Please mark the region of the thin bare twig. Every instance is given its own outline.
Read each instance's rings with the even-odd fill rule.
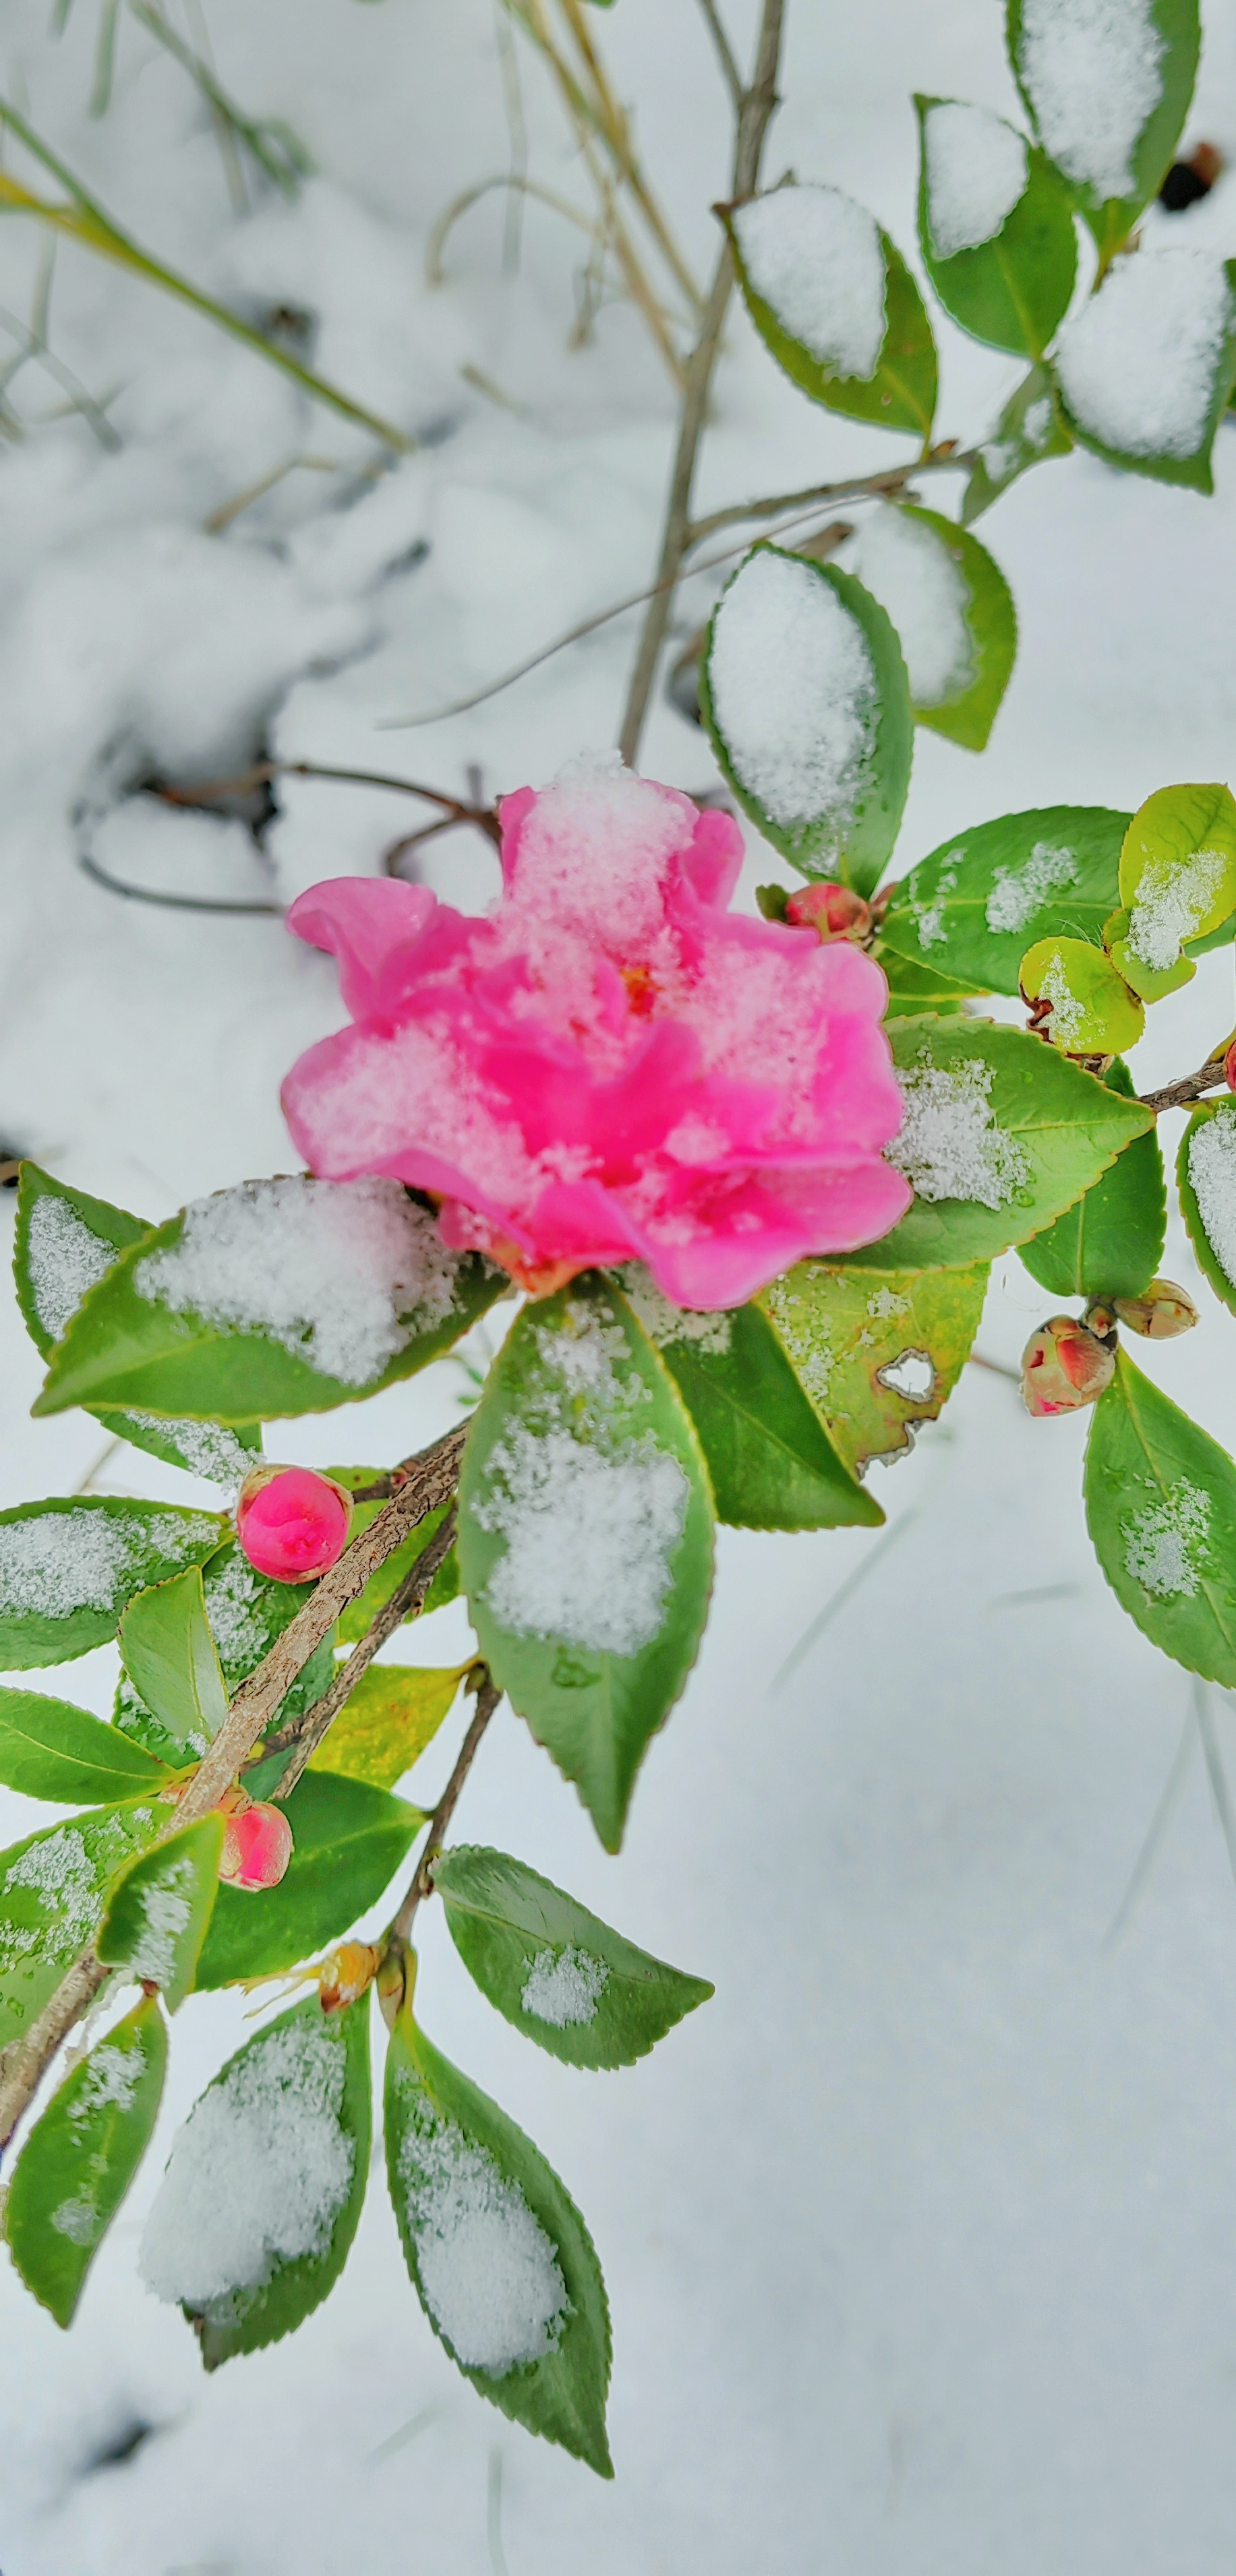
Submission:
[[[941,443],[926,456],[849,483],[833,483],[744,503],[732,504],[690,523],[684,538],[684,552],[727,526],[843,500],[897,497],[918,475],[945,470],[966,470],[975,462],[977,451],[959,450],[955,440]]]
[[[405,1577],[377,1614],[326,1692],[288,1732],[295,1747],[292,1758],[272,1795],[282,1802],[291,1795],[311,1759],[379,1649],[406,1619],[420,1612],[435,1577],[453,1545],[456,1533],[455,1511],[451,1507]],[[258,1743],[253,1759],[263,1759],[283,1746],[281,1736]]]
[[[414,1876],[390,1930],[393,1942],[407,1943],[415,1913],[420,1901],[433,1893],[432,1863],[438,1855],[483,1734],[503,1695],[484,1666],[476,1667],[477,1706],[453,1770],[432,1817]]]
[[[143,902],[159,908],[223,915],[250,915],[282,917],[283,907],[278,903],[262,899],[221,899],[188,896],[142,887],[113,875],[105,869],[88,852],[79,852],[77,862],[83,873],[100,886],[127,899]]]
[[[162,782],[156,791],[166,803],[190,806],[245,794],[284,775],[365,786],[410,794],[440,807],[456,821],[473,823],[498,845],[502,831],[495,808],[458,798],[418,782],[388,774],[302,761],[267,760],[253,764],[248,770],[228,778],[186,783]]]
[[[719,13],[715,0],[699,0],[713,40],[724,77],[736,109],[741,109],[743,94],[742,76]]]

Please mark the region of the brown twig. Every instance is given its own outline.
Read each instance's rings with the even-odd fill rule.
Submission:
[[[845,500],[897,497],[918,475],[944,470],[967,470],[976,460],[977,451],[960,450],[955,440],[942,442],[925,456],[902,465],[847,482],[833,483],[725,507],[689,524],[684,536],[684,552],[727,526]]]
[[[379,1649],[405,1619],[420,1612],[436,1574],[449,1553],[457,1532],[454,1508],[450,1508],[409,1571],[379,1611],[324,1695],[293,1725],[255,1747],[253,1759],[262,1760],[291,1743],[295,1748],[292,1759],[272,1795],[280,1801],[288,1799],[326,1734]]]
[[[432,1862],[437,1857],[482,1737],[502,1696],[485,1665],[475,1667],[476,1709],[444,1793],[435,1808],[413,1879],[391,1927],[392,1942],[407,1943],[416,1909],[423,1898],[433,1893]],[[467,1687],[472,1687],[474,1678],[470,1675]]]
[[[191,806],[249,792],[284,775],[360,785],[410,794],[441,807],[455,821],[473,823],[497,844],[500,840],[500,823],[493,807],[474,804],[418,782],[391,775],[309,762],[268,760],[256,763],[238,776],[180,785],[170,782],[160,784],[156,792],[166,803]]]
[[[1212,1057],[1196,1072],[1180,1078],[1157,1091],[1139,1097],[1142,1104],[1156,1113],[1190,1103],[1207,1091],[1226,1086],[1226,1050]]]

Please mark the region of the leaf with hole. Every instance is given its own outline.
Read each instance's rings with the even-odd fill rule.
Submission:
[[[93,2259],[133,2180],[156,2124],[166,2066],[167,2032],[157,1997],[144,1999],[73,2068],[29,2134],[8,2189],[3,2228],[15,2265],[27,2286],[62,2328],[71,2324]]]
[[[171,1811],[155,1798],[106,1805],[39,1832],[0,1853],[0,2048],[33,2021],[79,1952],[92,1940],[103,1911],[109,1886],[131,1858],[154,1842],[166,1828]]]
[[[1154,1127],[1125,1147],[1101,1178],[1051,1225],[1020,1246],[1020,1257],[1033,1278],[1053,1296],[1099,1298],[1139,1295],[1158,1270],[1166,1239],[1166,1193],[1163,1157]],[[1126,1066],[1118,1059],[1103,1077],[1105,1087],[1125,1098],[1133,1096],[1133,1083]]]
[[[79,1656],[114,1637],[125,1604],[139,1592],[207,1559],[229,1532],[224,1516],[117,1498],[81,1496],[21,1505],[0,1514],[0,1668],[23,1669],[59,1663]]]
[[[1102,947],[1104,926],[1119,900],[1120,855],[1130,816],[1105,809],[1064,806],[1004,816],[957,835],[926,857],[895,887],[881,925],[882,949],[957,983],[968,993],[1020,994],[1019,971],[1027,945],[1048,935],[1069,936]],[[880,956],[891,978],[894,957]]]
[[[1016,355],[1040,358],[1070,305],[1077,265],[1071,191],[1043,153],[988,110],[916,94],[921,153],[918,207],[919,242],[929,279],[945,311],[973,338]],[[1008,173],[1005,211],[984,231],[996,209],[969,209],[969,184],[975,164],[990,158],[997,140]]]
[[[608,2306],[599,2263],[580,2213],[541,2153],[504,2112],[433,2048],[405,2008],[392,2031],[385,2082],[385,2129],[388,2183],[407,2266],[430,2324],[452,2359],[480,2394],[530,2431],[560,2445],[606,2478],[613,2475],[604,2425],[611,2352]]]
[[[1176,1169],[1181,1208],[1199,1265],[1215,1293],[1232,1313],[1236,1314],[1236,1101],[1229,1099],[1197,1105],[1181,1138]]]
[[[420,1810],[370,1784],[309,1768],[285,1802],[295,1845],[287,1871],[278,1886],[255,1893],[221,1885],[194,1979],[197,1991],[215,1989],[246,1978],[284,1973],[342,1935],[382,1897],[426,1819]]]
[[[158,1791],[172,1778],[171,1769],[143,1748],[84,1710],[41,1692],[0,1689],[0,1783],[27,1796],[51,1800],[64,1805],[100,1804]]]
[[[812,400],[849,417],[930,439],[937,397],[937,359],[931,328],[919,291],[894,243],[865,210],[832,188],[790,182],[738,206],[719,209],[730,239],[738,277],[751,319],[778,365]]]
[[[1150,7],[1079,11],[1077,26],[1068,7],[1043,7],[1043,0],[1006,0],[1006,41],[1014,78],[1044,148],[1059,169],[1095,237],[1104,268],[1129,235],[1140,212],[1157,195],[1176,148],[1192,96],[1200,45],[1199,0],[1150,0]]]
[[[522,1311],[497,1357],[469,1429],[459,1490],[459,1555],[472,1625],[494,1678],[583,1799],[606,1849],[617,1850],[643,1752],[682,1691],[698,1650],[712,1585],[712,1499],[698,1439],[673,1378],[625,1299],[594,1271]]]
[[[389,1789],[417,1762],[450,1711],[469,1665],[466,1661],[456,1669],[420,1669],[377,1663],[364,1672],[307,1767],[317,1769]]]
[[[871,1459],[890,1459],[910,1449],[917,1425],[938,1417],[956,1384],[980,1322],[988,1277],[987,1264],[968,1270],[876,1273],[844,1270],[814,1259],[798,1263],[761,1295],[804,1391],[850,1471],[861,1475]]]
[[[95,1946],[98,1958],[162,1990],[169,2011],[174,2013],[192,1989],[195,1971],[218,1892],[225,1831],[225,1819],[216,1812],[188,1826],[137,1857],[113,1884]]]
[[[1236,1687],[1236,1467],[1223,1449],[1145,1378],[1121,1351],[1113,1380],[1095,1407],[1086,1453],[1085,1500],[1088,1527],[1104,1573],[1125,1610],[1155,1645],[1190,1670],[1229,1689]]]

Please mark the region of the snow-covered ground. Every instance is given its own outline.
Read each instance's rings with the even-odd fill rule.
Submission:
[[[585,2211],[606,2267],[615,2321],[612,2487],[506,2424],[452,2374],[408,2286],[379,2175],[341,2288],[292,2342],[204,2379],[187,2329],[138,2284],[134,2243],[163,2159],[155,2149],[66,2337],[0,2274],[0,2563],[10,2576],[372,2576],[751,2576],[1227,2576],[1236,2548],[1236,1899],[1188,1681],[1123,1620],[1088,1554],[1078,1495],[1082,1423],[1031,1424],[1005,1379],[971,1368],[944,1422],[880,1491],[889,1531],[786,1539],[723,1534],[716,1610],[688,1697],[651,1753],[617,1863],[517,1720],[499,1722],[469,1787],[460,1830],[518,1852],[649,1948],[716,1980],[717,1996],[632,2073],[588,2078],[541,2057],[485,2006],[428,1908],[419,1999],[431,2035],[535,2136]],[[50,316],[55,351],[111,408],[116,454],[77,415],[36,428],[0,460],[0,1142],[154,1218],[217,1185],[289,1165],[276,1084],[296,1052],[340,1018],[332,971],[268,919],[181,915],[119,900],[79,873],[71,808],[94,799],[93,856],[144,884],[279,901],[323,874],[366,869],[424,812],[393,795],[289,780],[261,862],[242,829],[114,798],[146,768],[209,776],[271,741],[282,755],[507,789],[613,738],[635,627],[626,617],[467,716],[400,733],[381,724],[464,694],[646,576],[673,420],[670,387],[630,306],[607,305],[588,347],[566,350],[582,238],[530,203],[518,276],[503,278],[499,196],[462,217],[437,292],[421,285],[427,236],[445,202],[510,156],[489,0],[207,0],[219,72],[248,112],[288,117],[319,164],[299,203],[232,215],[216,141],[185,76],[126,18],[109,116],[86,116],[99,0],[77,0],[62,44],[47,40],[48,0],[8,0],[0,31],[4,88],[139,239],[233,302],[311,311],[317,368],[423,436],[421,452],[374,480],[371,444],[192,314],[74,249],[59,256]],[[1163,782],[1228,776],[1235,725],[1236,433],[1220,433],[1214,502],[1069,459],[1024,478],[981,529],[1014,584],[1022,641],[1008,699],[982,761],[920,731],[900,867],[964,825],[1035,802],[1134,804]],[[784,99],[766,165],[849,187],[911,249],[915,88],[1015,111],[994,0],[873,0],[846,12],[792,0]],[[596,19],[689,258],[703,270],[728,172],[724,98],[692,0],[625,0]],[[733,318],[699,490],[704,507],[898,459],[908,447],[811,410]],[[27,1420],[40,1371],[10,1302],[0,1299],[4,1504],[81,1483],[102,1446],[88,1417]],[[460,1379],[448,1362],[330,1426],[337,1458],[388,1459],[453,1419]],[[1203,1286],[1204,1330],[1137,1359],[1230,1445],[1236,1438],[1230,1323]],[[1230,951],[1156,1014],[1137,1069],[1166,1080],[1233,1019]],[[1018,372],[941,323],[944,433],[982,434]],[[242,2030],[242,2003],[220,1996],[177,2020],[164,2137]],[[1236,146],[1236,12],[1213,0],[1191,136]],[[1013,1260],[995,1282],[979,1347],[1008,1362],[1049,1303]],[[648,771],[692,789],[716,783],[705,740],[662,700],[644,748]],[[497,885],[485,842],[459,833],[427,847],[428,881],[475,905]],[[534,170],[586,202],[547,85],[526,77]],[[1236,248],[1236,179],[1150,237]],[[16,216],[0,236],[0,305],[28,312],[41,242]],[[106,1462],[107,1488],[207,1496],[129,1452]],[[202,523],[288,457],[322,458],[214,533]],[[102,1652],[47,1683],[106,1709],[114,1662]],[[1178,1789],[1151,1870],[1121,1905],[1172,1766]],[[425,1657],[449,1662],[465,1642],[458,1605],[425,1631]],[[1204,1715],[1236,1781],[1236,1712],[1215,1692]],[[33,424],[63,397],[30,367],[12,389]],[[286,1456],[325,1456],[311,1423],[276,1435]],[[410,1787],[431,1798],[449,1755],[434,1747]],[[37,1821],[27,1801],[2,1797],[6,1839]],[[1165,1268],[1197,1286],[1178,1222]],[[709,603],[701,581],[681,604],[684,635]]]

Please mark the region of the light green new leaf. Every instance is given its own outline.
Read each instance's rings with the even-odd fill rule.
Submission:
[[[970,525],[1018,478],[1036,464],[1071,452],[1073,443],[1049,369],[1034,365],[1005,405],[990,437],[981,444],[964,492],[961,515],[963,524]]]
[[[771,1316],[801,1384],[847,1466],[858,1476],[873,1458],[889,1458],[909,1449],[918,1424],[937,1418],[957,1382],[981,1318],[988,1277],[987,1264],[968,1270],[939,1270],[922,1273],[849,1271],[812,1258],[797,1264],[762,1293],[761,1302]]]
[[[1041,357],[1069,306],[1076,274],[1076,250],[1071,191],[1043,153],[986,110],[967,108],[958,102],[916,95],[921,151],[918,211],[919,240],[926,269],[939,300],[954,321],[977,340],[1020,356]],[[995,229],[979,242],[941,254],[934,227],[940,224],[940,180],[936,155],[948,161],[983,152],[995,121],[1024,153],[1023,190]],[[964,166],[958,175],[964,187],[970,173]],[[933,123],[933,110],[946,113]]]
[[[1014,77],[1045,149],[1061,171],[1096,240],[1103,268],[1126,239],[1141,211],[1158,192],[1179,140],[1193,91],[1200,45],[1199,0],[1150,0],[1148,28],[1139,7],[1090,14],[1093,30],[1073,25],[1068,7],[1044,10],[1040,0],[1007,0],[1007,46]]]
[[[790,183],[743,205],[720,211],[730,239],[739,281],[751,318],[776,362],[813,401],[865,422],[914,433],[928,444],[937,397],[937,360],[930,325],[919,291],[894,243],[872,219],[833,189]],[[824,272],[846,254],[831,237],[838,202],[864,237],[846,246],[863,265],[863,281],[838,297],[834,322],[821,318],[819,294],[803,291],[802,279]],[[872,301],[872,363],[867,373],[843,372],[864,285]],[[884,328],[879,335],[880,297]]]
[[[884,1514],[844,1467],[805,1395],[769,1318],[755,1303],[729,1312],[692,1314],[676,1308],[657,1291],[643,1267],[634,1265],[618,1274],[623,1289],[674,1378],[699,1436],[720,1520],[728,1525],[782,1530],[883,1523]]]
[[[88,1712],[40,1692],[0,1689],[0,1783],[25,1795],[51,1800],[64,1805],[105,1803],[159,1790],[173,1777],[167,1765]]]
[[[215,1989],[247,1977],[282,1974],[345,1933],[383,1895],[426,1819],[420,1810],[378,1788],[320,1770],[307,1770],[285,1805],[295,1844],[286,1875],[275,1888],[254,1892],[221,1885],[196,1972],[196,1990]]]
[[[1169,786],[1152,794],[1131,818],[1121,850],[1119,894],[1127,925],[1118,938],[1108,924],[1113,958],[1152,999],[1173,989],[1193,971],[1182,951],[1185,945],[1202,947],[1224,931],[1236,909],[1236,802],[1226,784]]]
[[[697,1437],[673,1379],[624,1298],[594,1272],[523,1310],[495,1361],[468,1431],[459,1491],[459,1556],[472,1624],[494,1678],[568,1779],[574,1781],[607,1850],[617,1850],[638,1767],[649,1742],[681,1693],[698,1650],[708,1606],[713,1559],[711,1494]]]
[[[1138,1042],[1144,1031],[1144,1007],[1102,949],[1075,938],[1054,936],[1036,942],[1024,955],[1019,971],[1020,989],[1029,1003],[1044,1001],[1049,1005],[1040,1033],[1054,1046],[1071,1055],[1105,1055],[1117,1053]]]
[[[632,2065],[689,2012],[713,1995],[713,1985],[670,1967],[618,1935],[583,1906],[516,1859],[492,1849],[459,1846],[437,1857],[431,1870],[455,1945],[471,1976],[493,2005],[522,2033],[565,2063],[592,2069]]]
[[[894,845],[905,805],[913,753],[913,719],[906,671],[894,625],[869,591],[851,575],[762,543],[752,550],[729,581],[713,614],[700,678],[701,711],[720,764],[744,809],[765,838],[809,878],[836,878],[864,896],[873,892]],[[838,760],[822,749],[838,729],[860,747]]]
[[[6,2045],[36,2017],[71,1963],[96,1931],[111,1881],[136,1853],[148,1847],[166,1829],[170,1810],[156,1799],[105,1806],[42,1831],[0,1853],[0,2048]]]
[[[4,2231],[16,2266],[26,2284],[62,2328],[71,2323],[96,2252],[133,2179],[154,2130],[163,2086],[167,2049],[166,2027],[157,1997],[143,2000],[72,2070],[32,2129],[13,2175],[5,2207]]]
[[[154,1231],[145,1221],[62,1183],[26,1160],[19,1179],[14,1265],[19,1305],[38,1351],[47,1358],[89,1291],[103,1278],[121,1253]],[[93,1406],[88,1409],[109,1434],[197,1475],[226,1484],[242,1481],[261,1446],[261,1425],[255,1422],[232,1428],[216,1423],[158,1418],[152,1415]]]
[[[183,2297],[183,2311],[197,2329],[204,2366],[209,2372],[231,2357],[264,2348],[296,2329],[326,2298],[342,2271],[359,2222],[371,2158],[372,2116],[368,1996],[326,2018],[315,1995],[270,2023],[229,2061],[199,2099],[177,2137],[146,2231],[143,2257],[153,2274],[179,2286],[193,2257],[192,2221],[214,2193],[220,2207],[207,2218],[212,2246],[236,2245],[238,2277],[205,2297]],[[241,2188],[251,2196],[246,2225],[238,2225],[229,2203]],[[260,2156],[260,2183],[243,2161]],[[254,2250],[263,2258],[263,2273],[254,2281]]]
[[[202,1574],[196,1565],[180,1576],[139,1593],[124,1612],[119,1625],[119,1644],[123,1663],[143,1701],[171,1737],[184,1743],[200,1756],[218,1732],[228,1711],[228,1697],[219,1658],[206,1614]]]
[[[1230,1689],[1236,1686],[1236,1467],[1225,1451],[1145,1378],[1121,1351],[1113,1380],[1096,1405],[1086,1455],[1085,1497],[1088,1526],[1104,1573],[1124,1608],[1153,1643],[1188,1669]]]
[[[361,1358],[362,1376],[344,1379],[316,1362],[322,1340],[338,1365],[340,1320],[333,1306],[325,1322],[314,1313],[314,1280],[305,1283],[303,1315],[289,1320],[285,1299],[288,1277],[272,1251],[278,1223],[298,1192],[339,1194],[306,1198],[305,1208],[325,1231],[322,1248],[345,1267],[357,1184],[319,1182],[307,1175],[265,1183],[247,1183],[198,1203],[131,1247],[86,1298],[55,1349],[35,1414],[51,1414],[76,1404],[119,1404],[157,1414],[182,1414],[232,1424],[319,1411],[366,1397],[413,1373],[455,1342],[508,1285],[475,1255],[445,1256],[431,1213],[392,1183],[392,1209],[407,1225],[406,1249],[397,1256],[402,1276],[424,1285],[390,1291],[389,1358]],[[187,1302],[201,1291],[201,1262],[235,1231],[227,1256],[226,1297],[205,1312]],[[357,1331],[372,1330],[373,1286],[359,1273]],[[443,1264],[453,1263],[452,1281],[444,1283]]]
[[[885,1155],[905,1171],[916,1193],[910,1210],[886,1236],[846,1257],[839,1266],[856,1270],[967,1268],[1039,1232],[1094,1183],[1122,1149],[1154,1124],[1152,1111],[1108,1091],[1095,1077],[1028,1033],[975,1020],[938,1019],[891,1024],[887,1032],[907,1105],[904,1125]]]
[[[122,1610],[134,1594],[210,1557],[229,1531],[225,1516],[118,1498],[82,1496],[22,1505],[0,1514],[0,1668],[21,1669],[60,1663],[85,1653],[114,1637]]]
[[[587,2228],[564,2187],[533,2143],[495,2104],[435,2050],[405,2009],[391,2037],[385,2083],[385,2129],[388,2182],[406,2262],[429,2322],[450,2356],[479,2393],[526,2429],[560,2445],[606,2478],[613,2475],[604,2425],[611,2352],[608,2306],[601,2271]],[[461,2213],[474,2213],[519,2287],[503,2301],[485,2298],[485,2274],[458,2247]]]
[[[858,541],[857,565],[860,576],[897,627],[899,615],[921,620],[924,589],[942,614],[951,613],[955,658],[942,686],[934,669],[916,689],[910,672],[914,719],[971,751],[984,749],[1012,670],[1017,642],[1016,614],[1009,586],[990,554],[968,531],[934,511],[901,502],[887,504],[867,523]]]
[[[470,1664],[443,1670],[373,1664],[361,1677],[307,1767],[362,1781],[388,1791],[415,1764],[447,1716]]]
[[[1216,1295],[1236,1315],[1236,1100],[1199,1104],[1190,1118],[1181,1140],[1177,1163],[1177,1176],[1182,1212],[1198,1262]]]
[[[198,1960],[219,1889],[219,1870],[225,1835],[224,1817],[212,1813],[138,1856],[114,1883],[95,1945],[98,1957],[161,1989],[170,2012],[175,2012],[192,1988]]]
[[[1020,963],[1030,942],[1051,935],[1075,937],[1102,947],[1104,926],[1119,900],[1119,862],[1129,815],[1100,808],[1060,806],[1000,817],[954,837],[925,858],[895,887],[882,924],[882,946],[975,994],[994,992],[1018,996]],[[881,956],[891,977],[891,959]]]
[[[337,1627],[340,1644],[357,1643],[366,1635],[377,1614],[405,1578],[442,1521],[447,1505],[427,1515],[370,1579],[361,1594],[343,1613]],[[457,1551],[452,1548],[436,1573],[419,1618],[457,1598],[460,1586]],[[376,1468],[331,1466],[326,1472],[350,1490],[377,1482],[385,1471]],[[384,1506],[380,1499],[355,1505],[350,1536],[360,1536]]]
[[[1050,1226],[1020,1246],[1020,1257],[1034,1279],[1054,1296],[1112,1299],[1139,1295],[1158,1270],[1164,1247],[1166,1226],[1166,1192],[1163,1158],[1155,1128],[1128,1144],[1101,1178]],[[1127,1098],[1133,1096],[1133,1083],[1126,1066],[1117,1059],[1103,1078],[1106,1088]]]

